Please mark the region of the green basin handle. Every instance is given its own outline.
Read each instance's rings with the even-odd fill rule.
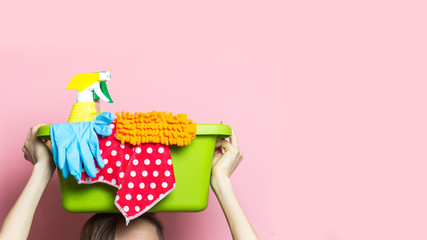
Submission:
[[[196,135],[217,135],[218,138],[225,138],[230,136],[231,134],[231,127],[227,125],[221,124],[197,124],[197,130]],[[38,138],[43,139],[49,140],[50,138],[50,125],[45,125],[38,128]]]

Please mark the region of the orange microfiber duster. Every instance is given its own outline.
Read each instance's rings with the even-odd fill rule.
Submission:
[[[148,113],[141,113],[130,114],[127,112],[122,111],[121,114],[116,113],[117,118],[116,119],[116,139],[120,141],[123,144],[127,142],[133,145],[137,145],[145,143],[160,143],[166,145],[170,145],[185,146],[191,143],[191,140],[195,138],[197,130],[196,125],[191,119],[187,119],[187,114],[182,114],[174,115],[171,113],[153,111]]]

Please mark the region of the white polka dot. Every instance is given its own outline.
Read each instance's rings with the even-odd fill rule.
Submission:
[[[135,185],[131,182],[128,183],[128,188],[131,188],[131,190],[134,186]]]
[[[100,171],[100,169],[98,168],[96,168],[96,173],[99,173]]]
[[[138,165],[139,162],[136,158],[135,160],[134,158],[133,163],[135,166]]]
[[[163,153],[164,152],[164,148],[160,147],[159,146],[158,151],[159,153]]]
[[[122,178],[124,177],[124,172],[120,172],[119,177]]]
[[[135,152],[139,154],[140,152],[141,154],[141,148],[139,147],[138,146],[135,150]]]
[[[115,200],[116,201],[118,201],[120,199],[119,195],[116,195]]]
[[[156,185],[153,181],[150,185],[150,186],[152,189],[156,188]]]
[[[150,147],[148,148],[147,149],[147,153],[151,154],[153,151],[154,150]]]
[[[153,200],[154,196],[151,194],[149,194],[147,198],[149,199],[147,200]]]
[[[129,210],[129,207],[128,206],[124,206],[123,210],[126,212],[130,211]]]
[[[161,160],[159,159],[156,160],[156,165],[160,165],[161,164]]]
[[[154,177],[157,177],[159,175],[158,171],[154,171],[153,174]]]
[[[114,129],[114,124],[113,124],[108,125],[112,128],[110,129]]]
[[[108,168],[107,171],[107,172],[111,174],[113,171],[113,169],[112,168]]]
[[[125,147],[125,145],[124,144],[120,144],[120,148],[124,149]]]
[[[88,182],[92,180],[90,177],[86,177],[85,181],[86,180]]]
[[[135,171],[131,171],[130,174],[133,178],[134,177],[136,176],[136,172]]]
[[[102,155],[103,151],[104,150],[100,150],[100,154]]]
[[[142,174],[143,177],[145,177],[149,174],[148,173],[147,171],[143,171]]]
[[[117,161],[116,164],[117,167],[120,167],[121,166],[121,162],[119,161]]]
[[[132,200],[130,199],[132,198],[130,194],[127,194],[125,198],[128,200]]]
[[[140,194],[138,194],[136,198],[138,199],[136,200],[141,200],[142,199],[142,195]]]
[[[173,183],[173,188],[175,188],[176,184],[177,183]]]
[[[112,184],[116,184],[116,180],[114,179],[112,179],[111,182]]]
[[[159,197],[161,200],[165,195],[164,194],[160,194]]]
[[[170,159],[167,160],[168,165],[172,165],[172,160]]]
[[[145,186],[145,184],[141,182],[139,185],[139,186],[142,190]]]
[[[102,176],[101,176],[97,179],[101,181],[105,178]]]
[[[130,159],[130,155],[128,154],[126,154],[125,157],[126,160],[129,160]]]
[[[114,135],[115,139],[116,137],[116,132]]]
[[[162,185],[163,188],[165,188],[169,185],[165,182],[163,182]]]
[[[108,159],[103,159],[104,164],[108,164]]]
[[[111,141],[107,141],[106,144],[107,147],[111,146]]]
[[[112,156],[116,156],[117,155],[117,151],[115,150],[114,149],[111,153]]]
[[[139,206],[135,206],[135,211],[139,212],[140,211],[140,207]]]
[[[119,189],[123,188],[122,187],[122,184],[120,184],[118,188]]]
[[[147,206],[144,208],[144,211],[148,211],[150,208],[151,207]]]
[[[144,162],[145,165],[149,165],[150,164],[150,160],[149,159],[145,159]]]
[[[170,175],[170,171],[168,170],[167,169],[164,173],[166,177],[169,177]]]

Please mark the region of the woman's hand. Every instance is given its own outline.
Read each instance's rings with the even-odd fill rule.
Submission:
[[[32,127],[29,131],[28,136],[26,140],[22,149],[24,153],[24,158],[30,162],[37,168],[41,168],[48,171],[50,177],[53,175],[55,168],[52,158],[51,149],[51,144],[50,140],[44,141],[37,138],[37,131],[39,127],[46,124],[39,124]]]
[[[229,138],[229,142],[223,139],[217,141],[213,159],[211,181],[211,186],[222,208],[227,220],[233,239],[238,240],[255,240],[259,239],[256,233],[249,222],[235,195],[231,184],[230,177],[243,159],[244,157],[243,153],[239,150],[238,140],[233,130],[232,129],[232,134]]]
[[[216,142],[216,146],[213,159],[212,168],[212,175],[211,182],[217,178],[229,178],[244,158],[244,154],[239,150],[238,140],[233,130],[232,131],[232,135],[230,136],[228,141],[224,139],[220,139]]]
[[[20,196],[11,209],[6,217],[0,230],[0,240],[9,240],[7,239],[22,240],[27,239],[31,226],[35,211],[46,186],[54,173],[55,167],[52,158],[50,141],[43,142],[43,141],[37,138],[37,130],[43,124],[39,124],[30,129],[28,136],[22,149],[24,153],[24,158],[32,163],[34,167],[32,174]]]

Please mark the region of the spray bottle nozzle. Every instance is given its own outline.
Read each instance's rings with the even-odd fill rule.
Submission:
[[[103,71],[99,72],[99,80],[103,81],[107,81],[111,79],[111,74],[107,71]]]

